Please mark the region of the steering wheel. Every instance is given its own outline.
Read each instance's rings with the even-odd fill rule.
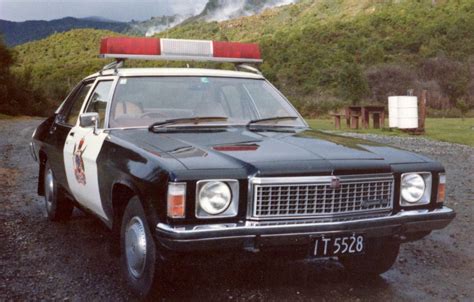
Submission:
[[[167,117],[163,114],[158,112],[145,112],[147,113],[143,113],[140,117],[141,118],[147,117],[156,118]]]

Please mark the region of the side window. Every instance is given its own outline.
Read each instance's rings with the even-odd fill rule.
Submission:
[[[85,112],[97,112],[99,115],[99,127],[104,128],[105,119],[107,104],[109,100],[109,93],[111,89],[113,81],[111,79],[107,81],[100,81],[95,88],[91,95],[90,100],[86,109]]]
[[[87,95],[92,86],[92,82],[84,85],[77,91],[72,100],[72,104],[70,108],[68,113],[66,115],[65,120],[66,124],[71,125],[75,125],[77,121],[80,111],[80,110]]]

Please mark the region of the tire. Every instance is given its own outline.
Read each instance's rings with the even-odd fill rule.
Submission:
[[[134,294],[142,298],[154,296],[159,293],[162,282],[163,261],[156,248],[155,242],[149,228],[143,208],[138,197],[134,196],[130,200],[125,210],[122,220],[120,235],[121,259],[122,272],[127,283]]]
[[[55,178],[52,170],[46,161],[43,178],[44,176],[44,196],[45,208],[47,216],[50,221],[65,221],[69,220],[72,214],[74,207],[73,203],[66,197],[62,188],[60,187]]]
[[[339,260],[350,274],[354,274],[371,277],[379,275],[389,270],[395,262],[399,253],[400,243],[386,238],[380,238],[378,239],[373,239],[367,242],[367,248],[364,254],[345,257],[340,257]]]

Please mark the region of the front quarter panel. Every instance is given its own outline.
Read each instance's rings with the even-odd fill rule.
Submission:
[[[114,217],[113,199],[118,196],[113,196],[113,189],[115,185],[120,184],[126,186],[139,196],[147,213],[151,225],[156,225],[157,222],[166,220],[166,199],[167,185],[174,169],[183,169],[182,165],[173,158],[161,158],[156,154],[151,153],[127,141],[110,134],[109,135],[103,145],[102,149],[97,160],[98,168],[99,187],[104,210],[108,217]]]

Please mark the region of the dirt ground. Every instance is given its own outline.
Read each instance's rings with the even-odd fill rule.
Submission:
[[[270,258],[262,263],[247,259],[220,259],[213,263],[178,266],[171,272],[163,294],[163,300],[168,301],[276,300],[297,301],[474,301],[474,206],[474,148],[451,144],[433,142],[422,139],[398,138],[382,138],[373,136],[368,138],[389,143],[425,154],[442,162],[447,169],[448,181],[448,204],[459,213],[454,222],[444,230],[436,231],[422,240],[403,245],[398,260],[391,270],[376,279],[370,279],[350,277],[336,261],[276,261]],[[51,223],[46,220],[43,210],[43,200],[36,195],[37,165],[30,157],[27,144],[33,130],[40,121],[23,119],[19,120],[0,120],[0,301],[36,300],[111,301],[133,300],[121,279],[119,268],[119,259],[109,254],[106,243],[110,233],[101,223],[77,210],[68,223]]]

